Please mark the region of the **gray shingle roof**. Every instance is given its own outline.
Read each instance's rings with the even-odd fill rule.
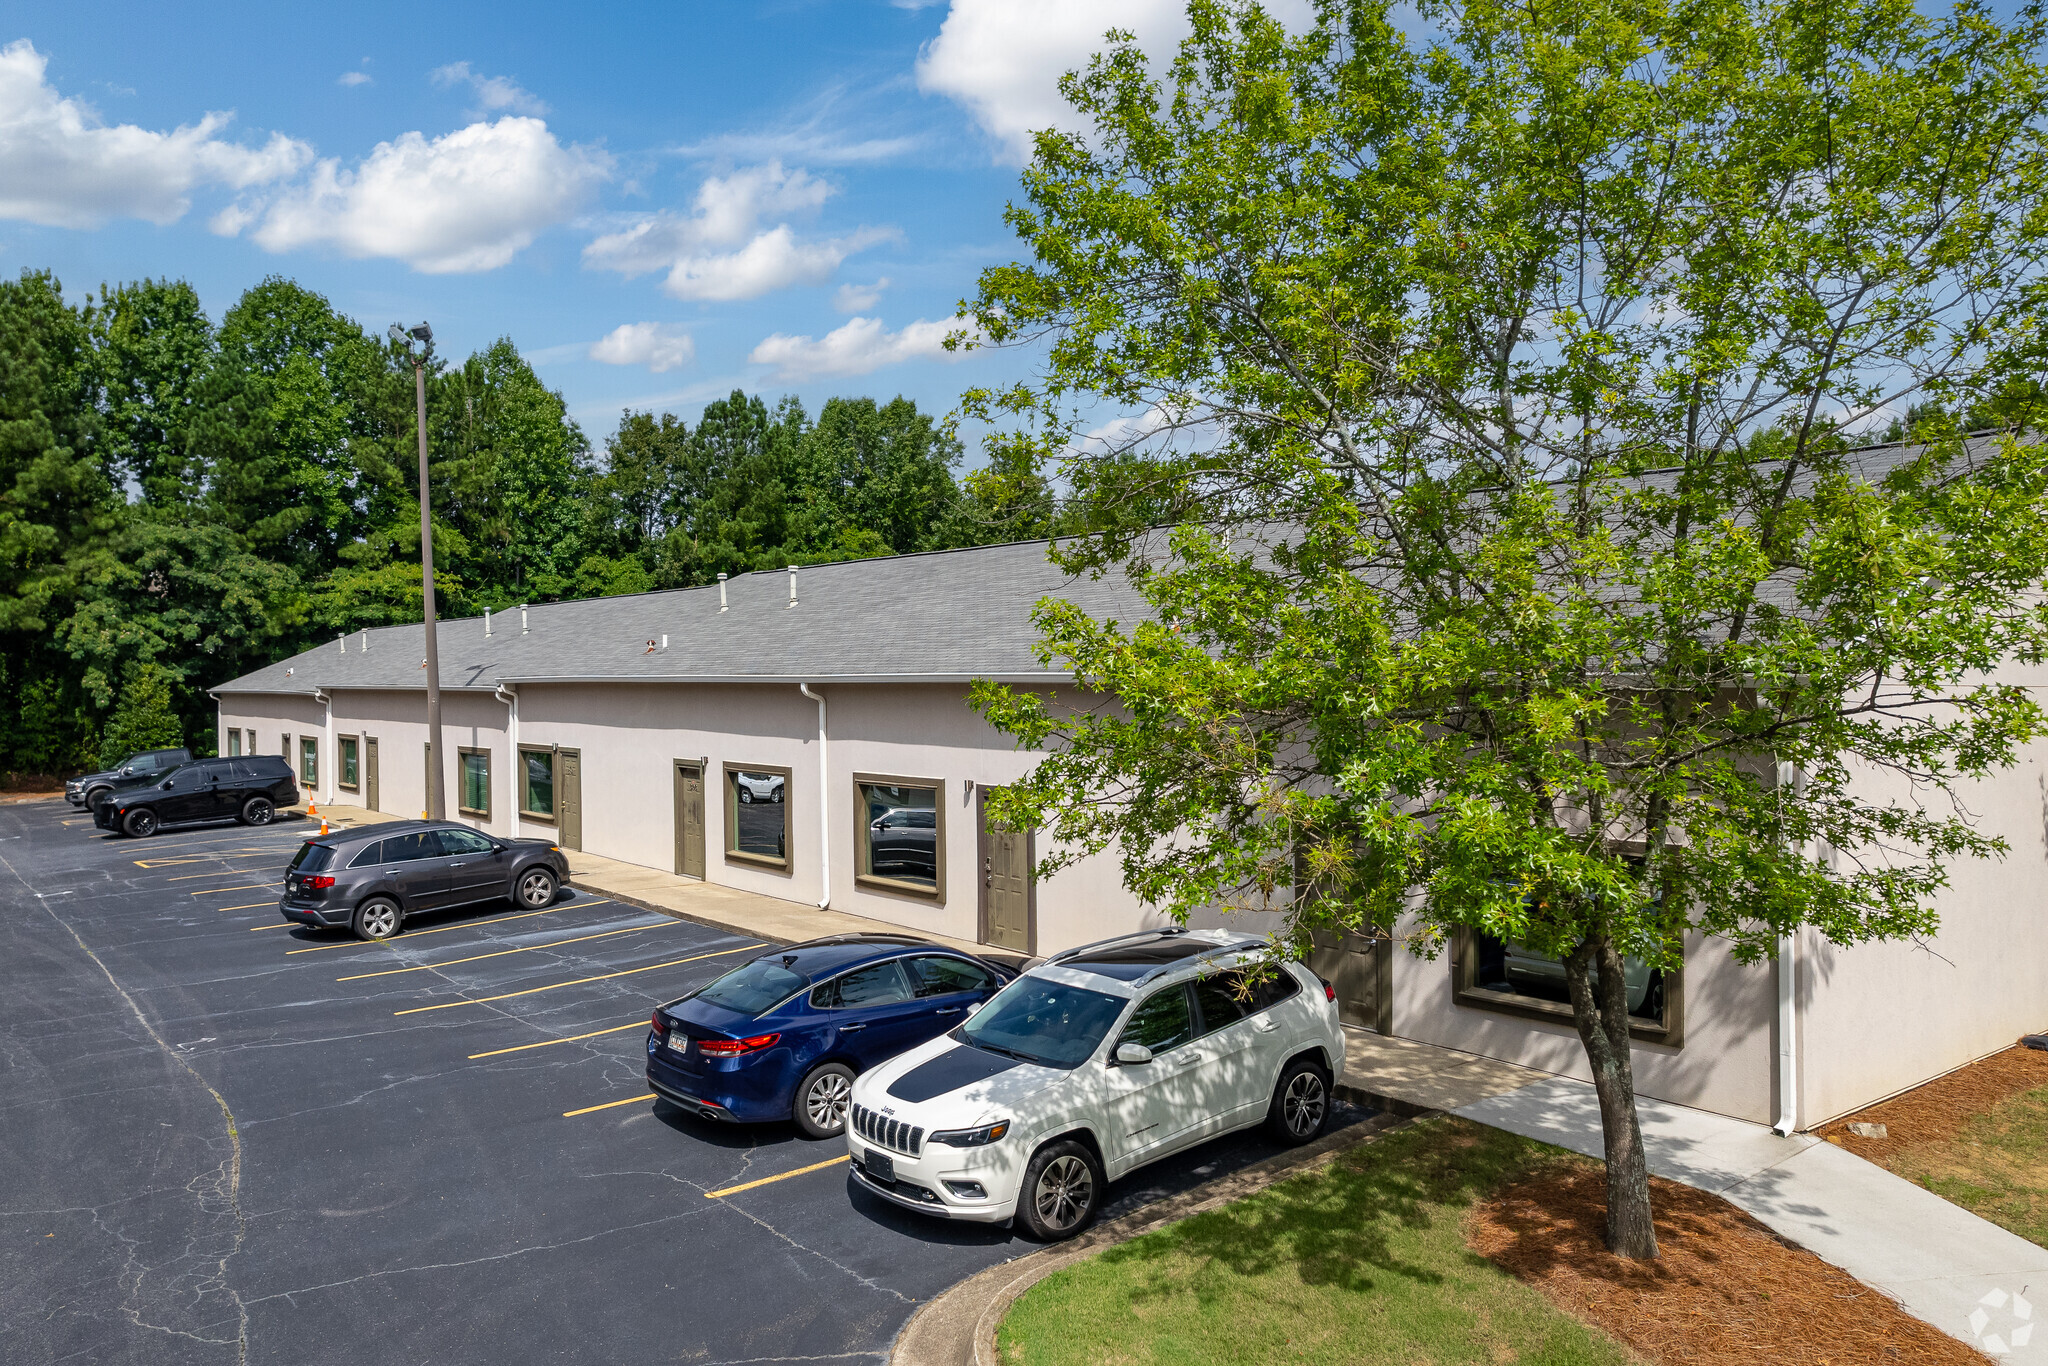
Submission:
[[[494,613],[488,639],[481,617],[442,621],[437,635],[443,688],[492,690],[500,682],[556,680],[657,681],[787,680],[950,681],[981,677],[1059,680],[1034,655],[1033,605],[1045,595],[1066,598],[1093,616],[1132,622],[1148,614],[1142,599],[1120,574],[1094,580],[1070,577],[1048,561],[1046,541],[803,567],[797,574],[798,606],[789,607],[789,574],[772,570],[738,576],[727,583],[728,610],[720,613],[718,586],[544,604],[528,608],[529,632],[522,635],[518,610]],[[331,642],[213,687],[222,693],[307,693],[316,688],[421,689],[425,688],[423,627],[411,625],[373,629],[348,635],[344,648]]]

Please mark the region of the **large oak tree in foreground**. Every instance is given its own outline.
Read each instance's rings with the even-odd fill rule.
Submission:
[[[1902,0],[1501,3],[1322,3],[1314,29],[1291,37],[1257,10],[1201,0],[1190,37],[1162,82],[1124,34],[1064,89],[1093,132],[1040,135],[1012,221],[1033,260],[986,271],[971,311],[987,339],[1046,346],[1036,383],[970,395],[967,408],[1037,442],[1100,533],[1058,549],[1071,566],[1134,571],[1156,613],[1147,623],[1095,622],[1053,601],[1040,606],[1043,650],[1118,705],[1076,714],[993,684],[976,690],[986,716],[1050,757],[996,811],[1055,837],[1050,865],[1114,847],[1133,891],[1168,909],[1288,904],[1293,932],[1395,926],[1426,956],[1464,926],[1561,957],[1606,1128],[1609,1246],[1632,1258],[1657,1251],[1632,1081],[1623,959],[1677,968],[1688,931],[1721,937],[1743,961],[1765,960],[1801,925],[1839,944],[1933,933],[1944,865],[2004,850],[1970,823],[1962,791],[2044,730],[2041,709],[1988,671],[2048,649],[2038,590],[2048,569],[2048,459],[2025,436],[2042,351],[2044,21],[2034,5],[2005,20],[1970,2],[1933,17]],[[1853,449],[1850,437],[1910,413],[1918,454]],[[1105,409],[1143,416],[1103,438]],[[2006,434],[1965,443],[1957,433],[1988,421]]]

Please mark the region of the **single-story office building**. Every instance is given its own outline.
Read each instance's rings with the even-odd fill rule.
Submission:
[[[974,678],[1072,691],[1037,659],[1030,610],[1042,596],[1062,596],[1093,615],[1134,621],[1147,609],[1125,581],[1067,578],[1036,542],[748,574],[708,587],[551,604],[443,623],[439,632],[446,755],[439,756],[451,815],[496,835],[551,835],[568,848],[1016,952],[1041,954],[1164,921],[1122,887],[1114,859],[1095,858],[1039,884],[1031,835],[991,829],[982,812],[986,789],[1017,780],[1035,761],[965,705]],[[1833,949],[1806,933],[1778,963],[1738,965],[1718,941],[1695,935],[1680,972],[1631,983],[1641,1093],[1762,1123],[1809,1128],[2010,1044],[2016,1035],[2047,1025],[2048,743],[1971,794],[1982,826],[2009,838],[2010,858],[1955,868],[1936,942]],[[364,630],[217,686],[222,753],[284,752],[318,799],[408,814],[425,807],[427,752],[421,627]],[[1555,982],[1510,947],[1466,936],[1435,962],[1366,939],[1328,946],[1315,966],[1338,984],[1347,1020],[1381,1032],[1583,1077],[1587,1066]],[[1263,934],[1268,917],[1238,912],[1228,922]]]

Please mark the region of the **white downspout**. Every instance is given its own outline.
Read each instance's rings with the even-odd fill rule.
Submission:
[[[1798,1014],[1796,937],[1786,934],[1778,939],[1774,963],[1777,993],[1778,1073],[1777,1118],[1772,1129],[1781,1136],[1788,1137],[1798,1130],[1797,1020]],[[1782,762],[1777,765],[1777,784],[1782,789],[1793,788],[1798,780],[1793,764]]]
[[[320,781],[316,783],[316,787],[325,789],[325,794],[318,799],[332,802],[336,801],[334,784],[335,778],[334,770],[337,762],[335,745],[331,695],[317,688],[313,693],[325,708],[322,751],[318,761]]]
[[[509,755],[508,770],[509,777],[507,817],[510,837],[516,838],[520,835],[519,812],[519,785],[520,768],[518,695],[516,689],[501,683],[495,685],[497,698],[509,706],[508,733]]]
[[[829,908],[830,892],[830,851],[829,829],[830,825],[829,774],[827,763],[827,723],[826,700],[822,695],[813,692],[807,683],[799,683],[802,695],[815,701],[818,708],[818,733],[820,789],[818,796],[820,811],[820,852],[821,894],[817,904],[820,910]],[[792,570],[792,596],[794,591],[794,570]]]

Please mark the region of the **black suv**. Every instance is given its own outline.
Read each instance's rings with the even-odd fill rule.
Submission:
[[[92,810],[97,827],[146,838],[167,825],[233,819],[255,827],[270,824],[278,808],[296,805],[300,796],[287,761],[282,756],[249,756],[239,758],[202,760],[184,764],[161,777],[135,778],[116,785]]]
[[[138,752],[129,755],[109,770],[86,774],[67,780],[65,787],[66,800],[73,806],[93,807],[118,784],[137,778],[150,778],[191,761],[190,752],[182,747]]]
[[[451,821],[403,821],[356,828],[307,841],[291,862],[279,906],[285,920],[316,927],[350,926],[361,939],[382,940],[395,935],[409,914],[508,898],[534,910],[552,905],[569,876],[567,859],[558,847],[541,838],[497,839]]]

